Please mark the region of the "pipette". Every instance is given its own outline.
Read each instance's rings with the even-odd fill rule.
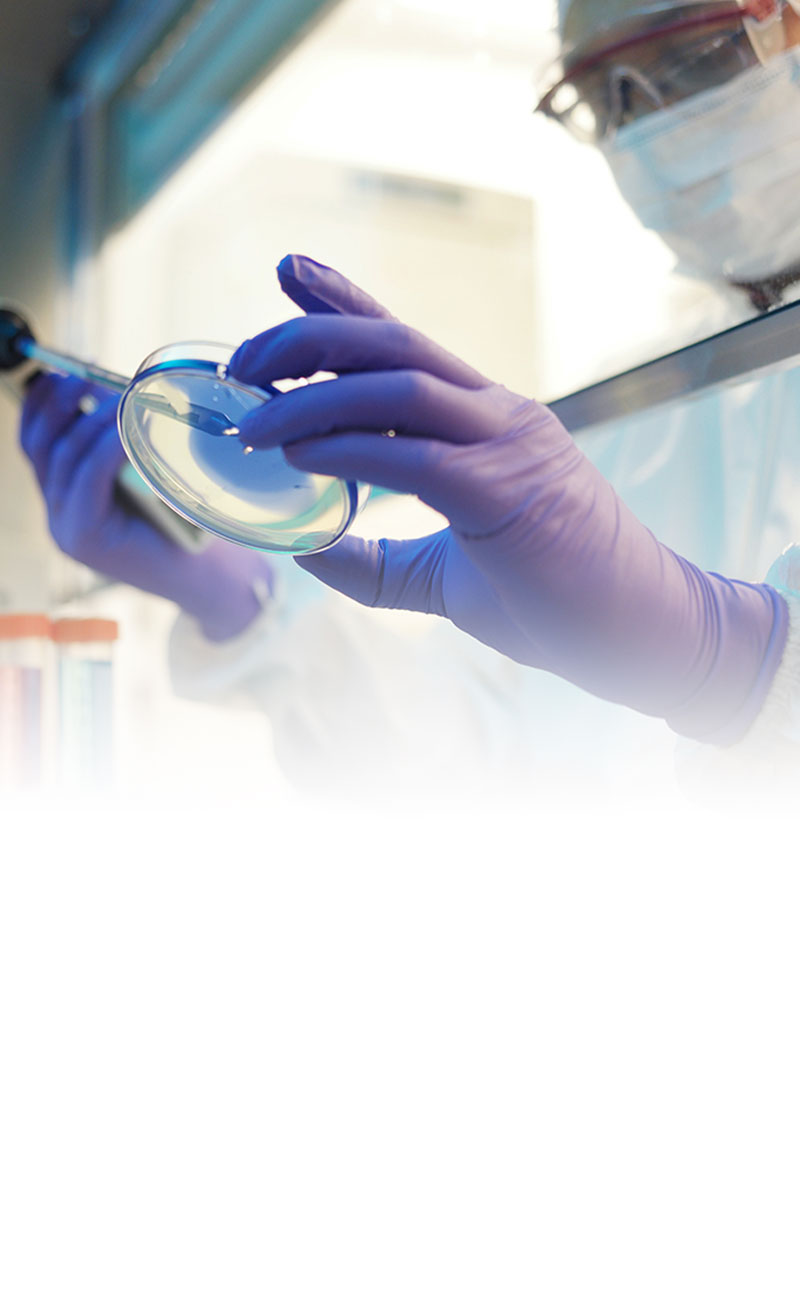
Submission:
[[[0,307],[0,370],[16,369],[26,361],[42,365],[48,369],[70,375],[107,388],[121,396],[127,391],[132,382],[130,378],[71,355],[42,346],[35,339],[28,325],[17,313]],[[212,436],[236,437],[239,432],[238,427],[225,413],[193,402],[179,411],[164,396],[149,392],[139,400],[151,410]],[[267,384],[263,390],[276,395],[279,390]],[[225,366],[219,366],[220,378],[226,378]],[[182,366],[191,367],[192,361],[182,361]]]

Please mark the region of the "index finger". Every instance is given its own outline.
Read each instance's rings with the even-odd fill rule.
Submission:
[[[380,320],[396,320],[389,311],[368,294],[336,270],[303,255],[292,253],[283,258],[277,268],[278,279],[282,289],[301,309],[310,314],[324,313],[358,315]]]
[[[419,332],[396,321],[371,319],[366,317],[334,314],[317,314],[287,321],[264,332],[241,346],[231,359],[229,372],[242,382],[262,386],[277,379],[307,378],[320,371],[342,374],[386,370],[418,370],[449,383],[472,389],[485,386],[489,381],[476,370]]]
[[[502,416],[492,389],[470,390],[461,388],[421,371],[399,370],[354,374],[315,383],[282,394],[249,413],[239,424],[239,442],[260,449],[286,445],[300,440],[354,430],[409,435],[433,436],[461,446],[485,442],[496,436]]]

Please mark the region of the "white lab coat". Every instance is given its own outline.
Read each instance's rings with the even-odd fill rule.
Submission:
[[[538,780],[610,785],[632,781],[663,791],[675,778],[675,738],[663,723],[594,698],[548,674],[517,666],[440,619],[370,611],[324,588],[289,561],[277,559],[277,600],[244,635],[225,645],[207,644],[189,618],[180,618],[171,639],[173,684],[180,695],[203,699],[248,698],[269,716],[277,760],[293,782],[333,788],[405,786],[424,789],[443,783],[503,791]],[[800,540],[800,370],[793,369],[584,432],[581,445],[635,513],[662,541],[705,569],[759,581],[787,544]],[[763,717],[767,742],[792,736],[792,691],[800,682],[798,602],[792,601],[792,641],[780,674],[777,715],[773,700]],[[703,759],[715,773],[724,759],[746,758],[758,735],[733,750],[705,752]],[[407,533],[423,532],[412,516]]]

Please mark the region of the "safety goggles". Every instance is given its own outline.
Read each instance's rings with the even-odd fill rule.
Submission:
[[[575,48],[561,57],[562,76],[550,84],[535,109],[560,122],[578,140],[596,143],[611,138],[618,128],[671,104],[724,83],[750,67],[767,61],[788,47],[783,20],[786,5],[800,15],[800,0],[747,0],[747,4],[710,2],[700,5],[691,2],[671,8],[663,21],[658,21],[657,7],[643,5],[639,15],[632,15],[632,22],[641,21],[637,32],[617,26],[616,39],[585,53]]]

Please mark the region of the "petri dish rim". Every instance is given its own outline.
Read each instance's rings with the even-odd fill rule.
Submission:
[[[125,452],[135,469],[157,496],[186,520],[209,533],[250,549],[297,556],[310,555],[323,551],[337,543],[349,530],[358,512],[360,504],[359,487],[356,482],[330,477],[331,483],[341,487],[344,514],[337,530],[326,537],[325,542],[310,548],[301,548],[272,543],[254,537],[252,532],[244,529],[239,534],[231,524],[225,528],[188,510],[184,504],[164,488],[146,465],[126,431],[123,419],[125,408],[142,382],[157,375],[177,371],[184,375],[196,374],[205,379],[214,376],[240,391],[264,403],[281,394],[281,389],[274,388],[269,391],[228,378],[226,360],[215,361],[192,356],[175,356],[143,366],[133,377],[120,400],[117,412],[117,428]],[[221,344],[203,343],[202,347],[213,347],[228,354],[233,350]],[[146,361],[170,349],[165,347],[147,357]]]

